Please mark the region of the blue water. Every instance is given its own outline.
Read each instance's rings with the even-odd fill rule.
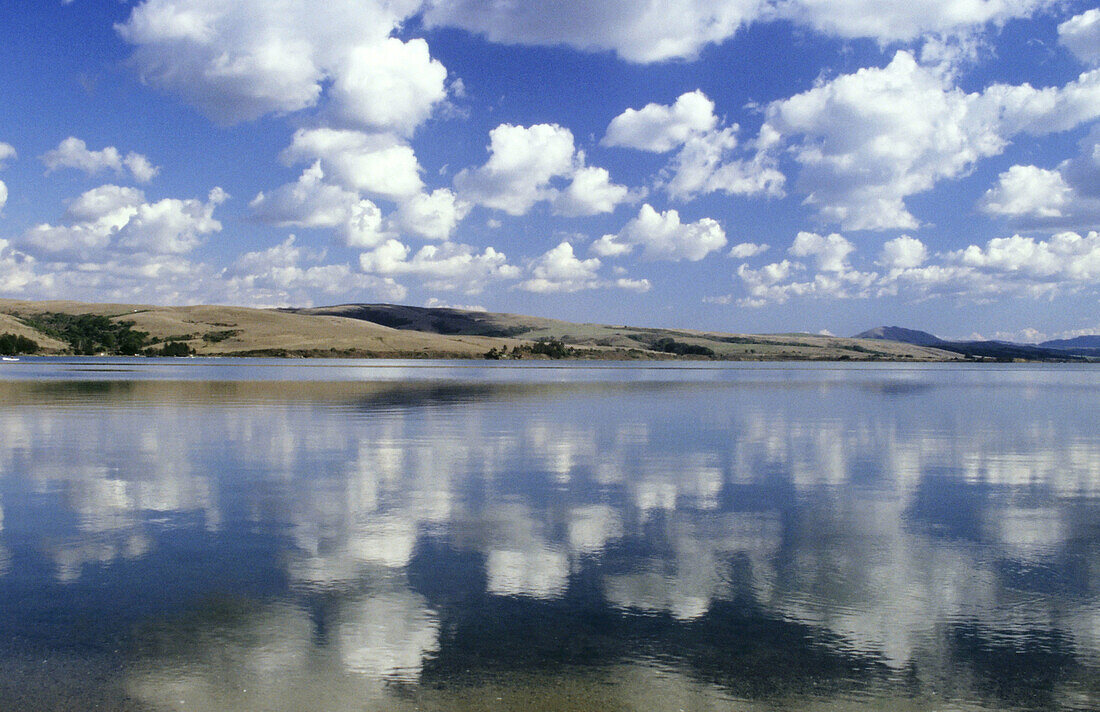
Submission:
[[[92,359],[30,359],[0,365],[0,710],[872,710],[1100,709],[1100,368],[1080,365],[492,364],[473,362]]]

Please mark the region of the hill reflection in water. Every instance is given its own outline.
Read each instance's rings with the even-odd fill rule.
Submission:
[[[31,379],[0,382],[0,634],[0,703],[6,709],[61,709],[68,693],[123,709],[294,710],[409,709],[801,709],[954,708],[1089,709],[1100,705],[1100,437],[1092,420],[1100,395],[1081,370],[1027,367],[1009,371],[950,369],[809,369],[617,376],[496,377],[490,368],[444,378],[267,381]],[[63,675],[76,664],[95,667],[95,674]]]

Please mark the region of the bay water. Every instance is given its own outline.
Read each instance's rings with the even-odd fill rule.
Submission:
[[[1090,365],[734,364],[32,358],[0,365],[0,710],[234,710],[1092,710],[1100,706],[1100,369]]]

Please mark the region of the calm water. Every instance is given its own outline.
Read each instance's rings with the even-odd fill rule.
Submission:
[[[1029,710],[1100,709],[1100,368],[1079,366],[842,366],[770,365],[654,367],[409,362],[34,360],[0,364],[0,710],[327,710]]]

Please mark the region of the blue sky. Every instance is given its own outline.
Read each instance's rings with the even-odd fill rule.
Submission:
[[[981,336],[1030,340],[1100,331],[1100,12],[1092,3],[1043,0],[530,0],[334,0],[320,5],[299,0],[0,1],[5,19],[0,44],[0,296],[173,304],[316,305],[358,301],[467,306],[579,320],[759,332],[826,330],[845,335],[884,323],[923,328],[946,337]]]

